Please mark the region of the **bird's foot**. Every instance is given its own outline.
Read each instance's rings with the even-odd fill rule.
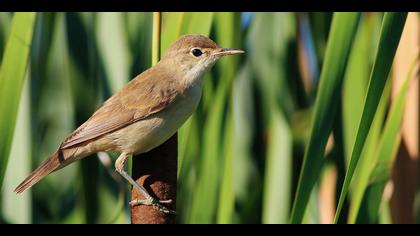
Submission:
[[[176,212],[167,208],[161,204],[168,204],[172,202],[172,200],[157,200],[152,197],[148,197],[148,198],[140,200],[141,199],[137,199],[133,200],[129,203],[131,207],[137,206],[138,205],[142,205],[151,206],[156,209],[166,214],[176,214]]]

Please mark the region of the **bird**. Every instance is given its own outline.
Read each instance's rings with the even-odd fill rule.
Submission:
[[[159,200],[154,198],[125,171],[126,160],[131,156],[147,152],[157,147],[170,138],[195,111],[201,98],[204,74],[223,56],[245,53],[241,50],[220,47],[212,40],[205,36],[197,34],[183,35],[171,45],[157,64],[138,75],[108,99],[95,111],[91,117],[71,133],[49,157],[43,162],[24,180],[16,187],[15,192],[19,194],[31,187],[48,175],[90,155],[100,152],[109,152],[120,153],[115,162],[115,170],[144,196],[144,200],[135,200],[136,204],[150,205],[165,213],[175,213],[167,208],[162,204],[170,203],[172,199],[166,200]]]

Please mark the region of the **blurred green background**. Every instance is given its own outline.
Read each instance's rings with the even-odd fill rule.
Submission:
[[[177,215],[177,223],[330,223],[346,223],[420,223],[420,165],[418,159],[418,114],[419,102],[418,67],[420,38],[419,13],[286,13],[175,12],[162,14],[161,53],[181,35],[191,33],[205,34],[224,47],[244,49],[245,55],[221,59],[205,78],[203,97],[196,112],[179,131]],[[18,196],[12,191],[32,170],[55,150],[69,133],[88,118],[102,102],[135,76],[151,66],[153,13],[0,13],[0,171],[1,190],[0,199],[0,223],[130,223],[129,186],[113,170],[114,155],[102,153],[73,164],[49,176],[25,193]]]

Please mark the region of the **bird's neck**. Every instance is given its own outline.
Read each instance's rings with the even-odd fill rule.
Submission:
[[[204,73],[201,71],[195,69],[191,69],[184,72],[184,76],[183,81],[182,79],[185,88],[189,88],[198,85],[196,84],[201,84]]]
[[[185,90],[198,85],[201,85],[203,75],[207,72],[207,68],[203,68],[195,67],[186,63],[182,63],[178,62],[162,60],[156,66],[163,68],[167,71],[172,75],[173,75],[172,78],[176,79],[180,84],[183,89]]]

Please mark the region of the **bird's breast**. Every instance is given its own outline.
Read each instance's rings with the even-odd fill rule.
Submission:
[[[158,146],[163,143],[172,136],[193,113],[196,109],[201,98],[202,90],[202,83],[201,80],[196,83],[185,90],[183,94],[177,97],[175,101],[163,110],[146,118],[124,128],[110,135],[111,137],[121,149],[120,151],[137,154],[146,152]]]

